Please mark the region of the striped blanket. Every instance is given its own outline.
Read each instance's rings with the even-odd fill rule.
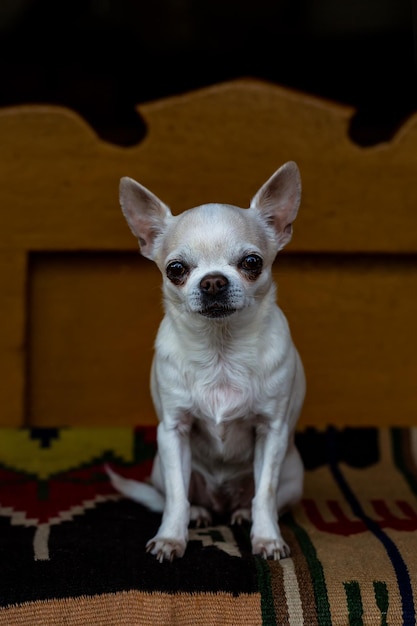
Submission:
[[[284,536],[292,551],[291,557],[275,563],[251,555],[248,523],[233,528],[220,518],[209,528],[190,528],[190,542],[183,560],[160,564],[144,550],[144,545],[157,529],[160,517],[114,492],[102,468],[106,461],[125,476],[143,479],[149,472],[155,450],[155,429],[151,427],[134,428],[1,429],[0,437],[0,524],[1,528],[0,625],[143,625],[218,626],[247,625],[342,626],[416,624],[417,559],[417,429],[306,429],[296,435],[306,469],[304,500],[280,520]]]

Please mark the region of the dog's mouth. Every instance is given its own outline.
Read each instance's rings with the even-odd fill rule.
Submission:
[[[212,319],[216,319],[228,317],[234,313],[235,313],[236,309],[228,307],[213,306],[207,307],[199,311],[200,314],[204,316]]]

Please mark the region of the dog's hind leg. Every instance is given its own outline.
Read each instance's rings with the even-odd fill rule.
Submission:
[[[278,488],[277,499],[277,510],[279,514],[288,509],[292,506],[298,503],[302,496],[303,490],[304,469],[300,455],[294,443],[292,444],[286,456],[282,466]]]
[[[250,508],[241,508],[236,510],[232,513],[231,520],[231,524],[233,525],[238,524],[236,525],[241,525],[244,521],[251,522],[252,519],[251,510]]]
[[[191,505],[190,510],[190,521],[194,523],[197,528],[210,526],[212,522],[212,517],[209,511],[204,507],[196,505]]]

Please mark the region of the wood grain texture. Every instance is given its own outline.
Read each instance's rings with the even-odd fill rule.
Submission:
[[[28,405],[30,422],[54,427],[58,419],[62,424],[85,424],[154,423],[155,419],[149,391],[150,368],[154,338],[162,315],[160,277],[155,265],[136,254],[70,254],[42,254],[33,258],[31,278],[31,308]]]
[[[0,408],[0,424],[6,424],[12,426],[18,426],[22,424],[26,403],[26,362],[25,358],[26,326],[27,311],[26,304],[27,259],[23,251],[9,250],[0,249]]]
[[[414,326],[417,315],[417,258],[391,257],[376,255],[285,255],[277,264],[275,273],[279,288],[279,302],[290,321],[293,337],[303,357],[308,384],[306,400],[302,418],[304,424],[326,425],[330,422],[361,426],[372,424],[395,425],[416,423],[417,337]]]
[[[147,388],[154,335],[162,314],[158,271],[138,257],[137,246],[121,214],[118,202],[119,177],[128,174],[147,186],[177,212],[209,200],[248,206],[252,195],[277,167],[291,158],[299,164],[303,181],[303,199],[292,243],[278,260],[279,293],[307,368],[308,392],[303,423],[412,424],[415,420],[416,340],[414,330],[416,308],[417,198],[417,115],[411,119],[391,143],[365,149],[352,145],[346,133],[353,110],[259,81],[243,79],[138,107],[149,129],[144,142],[130,149],[104,144],[75,113],[58,107],[18,107],[0,111],[0,296],[0,424],[128,424],[155,421]]]

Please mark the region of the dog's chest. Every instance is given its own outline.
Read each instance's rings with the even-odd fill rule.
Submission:
[[[192,406],[192,412],[195,417],[209,421],[215,424],[220,435],[223,439],[224,424],[234,420],[252,416],[259,390],[256,376],[252,375],[249,368],[245,367],[244,362],[232,363],[220,360],[216,365],[196,373],[196,378],[191,388]]]
[[[241,418],[252,412],[252,395],[248,389],[237,389],[227,381],[223,381],[216,384],[209,385],[194,397],[194,402],[193,413],[198,417],[212,421],[219,426],[227,421]]]

